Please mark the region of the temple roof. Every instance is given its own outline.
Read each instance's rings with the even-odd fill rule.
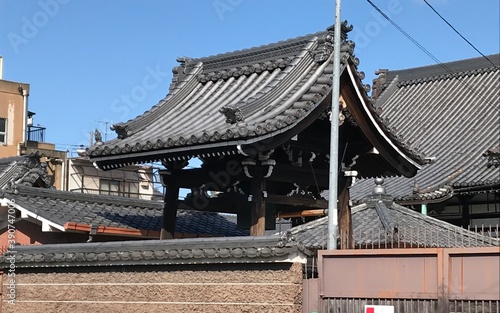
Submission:
[[[499,141],[500,69],[500,54],[487,56],[488,60],[482,57],[423,67],[394,71],[381,70],[378,78],[374,83],[374,92],[377,96],[375,106],[380,116],[386,124],[404,137],[408,143],[415,147],[434,160],[431,164],[423,167],[413,179],[399,178],[386,178],[386,188],[398,201],[415,202],[439,202],[449,198],[455,194],[489,190],[500,190]],[[354,198],[359,200],[371,191],[372,184],[371,180],[357,182],[351,190]]]
[[[43,187],[47,187],[51,186],[51,179],[47,172],[45,165],[40,162],[40,156],[37,154],[28,154],[30,155],[17,156],[2,158],[0,158],[0,189],[4,189],[16,184],[20,184],[32,186],[39,184]]]
[[[320,32],[263,46],[196,59],[179,58],[180,65],[173,70],[174,74],[168,95],[149,110],[129,121],[112,125],[119,137],[109,141],[97,143],[86,151],[91,159],[102,169],[110,169],[141,162],[168,161],[221,155],[250,154],[259,147],[272,148],[287,141],[313,122],[330,107],[333,66],[333,32],[330,28]],[[360,110],[367,110],[367,119],[376,126],[376,130],[413,168],[424,162],[418,151],[412,151],[376,117],[366,93],[369,88],[361,83],[364,74],[357,71],[358,59],[353,55],[354,43],[346,40],[349,28],[345,22],[342,26],[341,71],[345,81],[353,85],[363,106]]]

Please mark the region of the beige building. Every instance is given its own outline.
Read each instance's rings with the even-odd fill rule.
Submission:
[[[21,155],[22,147],[26,141],[27,127],[27,119],[28,113],[27,108],[27,104],[29,92],[29,84],[7,81],[0,78],[0,156],[4,157],[11,156]]]
[[[103,171],[95,167],[84,155],[76,158],[69,158],[67,161],[66,185],[63,190],[84,193],[106,195],[121,196],[146,200],[163,200],[163,193],[160,189],[162,188],[160,182],[156,180],[155,172],[155,168],[151,166],[142,166],[136,165],[109,171]]]
[[[33,152],[37,152],[42,156],[41,161],[47,165],[47,169],[52,179],[53,186],[60,190],[65,186],[64,177],[64,168],[66,157],[66,152],[62,151],[57,151],[54,144],[45,142],[45,128],[41,126],[37,126],[33,124],[33,120],[34,112],[29,111],[28,106],[28,102],[30,90],[30,84],[3,80],[2,75],[2,60],[0,56],[0,157],[5,157],[25,155]]]

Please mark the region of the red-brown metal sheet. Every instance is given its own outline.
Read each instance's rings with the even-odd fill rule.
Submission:
[[[500,286],[499,282],[500,276],[500,248],[492,248],[456,249],[446,249],[448,255],[449,277],[448,279],[449,283],[448,289],[449,295],[449,299],[488,300],[500,300]]]
[[[321,269],[320,288],[324,297],[380,298],[405,298],[409,299],[414,298],[438,298],[438,276],[437,249],[391,249],[389,250],[361,250],[339,251],[332,253],[321,253],[320,259]]]

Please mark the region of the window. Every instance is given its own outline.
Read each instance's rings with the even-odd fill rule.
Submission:
[[[6,144],[7,142],[7,119],[5,118],[0,118],[0,144]]]
[[[134,198],[139,198],[139,182],[132,182],[120,181],[114,180],[100,179],[100,187],[99,194],[104,195],[122,196]]]
[[[124,196],[125,196],[133,198],[139,198],[139,183],[137,182],[123,182],[124,192]]]
[[[100,189],[99,193],[102,195],[112,195],[116,196],[120,195],[120,183],[121,182],[112,180],[100,179]]]

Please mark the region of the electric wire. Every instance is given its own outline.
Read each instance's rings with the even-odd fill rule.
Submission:
[[[438,12],[437,11],[427,0],[423,0],[440,18],[466,42],[475,50],[485,59],[496,68],[499,67],[496,65],[486,56],[478,49],[468,40],[453,26]]]
[[[380,14],[413,43],[421,50],[432,59],[440,66],[448,72],[451,76],[459,81],[463,85],[478,96],[478,97],[487,102],[494,105],[494,103],[484,97],[484,95],[477,90],[472,86],[465,81],[454,72],[424,47],[396,23],[380,9],[370,0],[366,1]],[[499,68],[496,65],[495,68]]]
[[[380,14],[395,27],[413,43],[427,55],[437,63],[441,65],[447,69],[447,67],[438,59],[430,52],[412,37],[403,29],[397,24],[388,16],[380,9],[370,0],[366,1]]]

